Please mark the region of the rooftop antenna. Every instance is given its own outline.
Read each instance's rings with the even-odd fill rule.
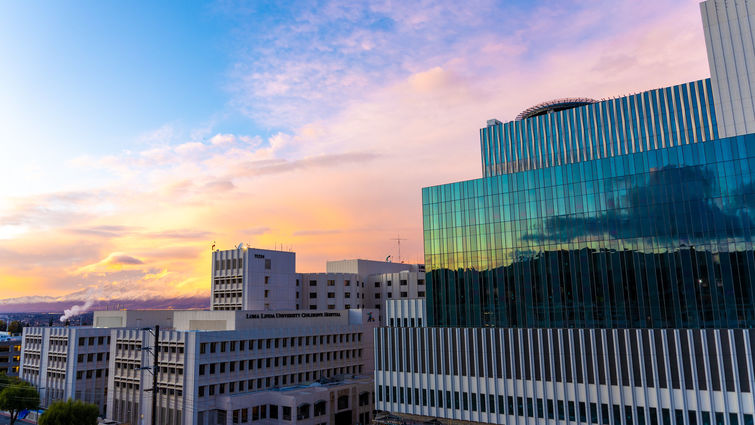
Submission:
[[[400,233],[398,233],[397,236],[397,238],[393,238],[390,240],[394,240],[397,242],[398,250],[398,261],[399,263],[403,263],[402,259],[401,258],[401,254],[400,243],[402,240],[404,241],[408,239],[400,238]]]

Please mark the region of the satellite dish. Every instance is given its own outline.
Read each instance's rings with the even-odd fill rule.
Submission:
[[[243,248],[244,247],[244,243],[242,242],[243,243],[239,243],[237,247],[238,250],[239,248],[239,250]]]

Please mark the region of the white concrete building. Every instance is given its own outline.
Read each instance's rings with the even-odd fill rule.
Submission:
[[[139,310],[94,312],[93,327],[36,327],[24,328],[20,375],[39,389],[45,407],[52,401],[71,398],[97,403],[103,415],[120,423],[144,425],[191,425],[253,423],[267,424],[290,423],[309,425],[371,423],[374,403],[374,330],[379,325],[383,299],[420,295],[424,282],[423,266],[356,260],[328,263],[329,273],[295,273],[295,253],[240,247],[234,250],[212,252],[212,309],[208,311]],[[158,349],[157,420],[151,421],[154,348]],[[154,325],[160,325],[159,339],[155,342]]]
[[[161,331],[159,344],[158,407],[158,424],[211,424],[262,423],[331,424],[354,424],[370,422],[374,400],[372,383],[373,363],[373,332],[378,322],[369,318],[375,312],[365,310],[291,311],[176,311],[174,317],[174,329]],[[108,418],[121,422],[150,424],[152,372],[143,368],[152,364],[153,334],[144,330],[116,328],[112,330],[110,392]]]
[[[213,279],[212,310],[333,310],[374,308],[378,310],[378,320],[383,321],[384,300],[389,299],[425,298],[424,265],[397,263],[359,259],[327,261],[325,273],[297,273],[295,267],[295,253],[251,248],[240,245],[235,249],[213,252]]]
[[[106,401],[108,392],[107,386],[109,371],[108,367],[110,352],[110,329],[83,327],[27,327],[23,329],[22,340],[20,378],[32,384],[39,390],[42,407],[46,407],[53,401],[71,398],[97,404],[102,415],[107,411]]]
[[[292,289],[296,286],[295,253],[251,248],[240,245],[237,249],[212,252],[212,279],[211,310],[296,310],[297,299],[296,294]]]

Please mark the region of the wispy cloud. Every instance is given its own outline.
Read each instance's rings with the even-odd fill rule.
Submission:
[[[129,149],[62,160],[87,184],[86,189],[0,200],[0,287],[7,298],[16,298],[34,291],[57,299],[76,300],[92,288],[102,288],[102,296],[122,299],[207,294],[210,247],[213,239],[221,249],[242,241],[261,247],[292,246],[301,270],[322,270],[326,259],[358,257],[379,259],[396,252],[391,238],[398,231],[409,240],[401,248],[408,261],[422,261],[420,187],[480,176],[478,129],[489,118],[511,119],[522,109],[546,99],[567,96],[607,97],[706,77],[708,72],[698,8],[695,1],[625,1],[605,3],[560,2],[550,3],[476,1],[471,3],[424,1],[420,3],[322,1],[314,3],[239,4],[223,2],[216,8],[236,19],[234,49],[228,79],[229,105],[271,130],[267,136],[230,131],[219,124],[200,123],[187,129],[174,122],[141,133]]]

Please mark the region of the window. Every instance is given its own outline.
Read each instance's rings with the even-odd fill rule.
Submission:
[[[331,299],[334,298],[335,298],[335,293],[331,292],[329,292],[327,296],[327,297]]]
[[[400,285],[404,286],[407,285],[407,280],[403,279],[400,280]]]
[[[282,410],[282,419],[288,421],[292,420],[291,419],[291,407],[289,406],[283,406]]]
[[[312,299],[316,299],[318,294],[313,292],[309,294],[309,298]]]
[[[310,404],[306,403],[304,403],[297,408],[297,420],[309,419],[310,415]]]
[[[344,280],[344,286],[350,286],[350,280]]]
[[[270,277],[268,276],[264,276],[264,282],[265,284],[269,284],[269,281]]]
[[[374,282],[374,287],[376,288],[380,288],[380,282]]]
[[[324,400],[320,400],[314,404],[314,412],[313,414],[315,417],[325,415],[326,413],[326,401]]]
[[[426,295],[425,296],[425,291],[418,291],[418,297],[425,297]]]
[[[308,285],[312,287],[317,286],[317,281],[315,280],[310,280]]]
[[[335,280],[327,280],[327,286],[335,286]]]
[[[390,280],[387,281],[387,286],[392,286],[392,281]]]
[[[349,397],[345,395],[343,396],[339,396],[337,400],[337,408],[338,410],[347,409],[349,406]]]
[[[400,295],[403,299],[404,298],[408,297],[408,293],[404,291],[402,291],[401,293],[400,291]]]
[[[375,295],[375,299],[379,299],[381,298],[381,294],[380,293],[376,293]]]
[[[270,292],[270,290],[265,290],[264,292],[264,296],[265,298],[269,298]]]
[[[266,270],[270,270],[271,268],[271,259],[265,259],[265,268]]]
[[[417,284],[419,285],[423,285],[425,284],[425,280],[423,279],[418,279]]]
[[[347,298],[351,298],[351,293],[348,292],[344,294],[344,297]]]

